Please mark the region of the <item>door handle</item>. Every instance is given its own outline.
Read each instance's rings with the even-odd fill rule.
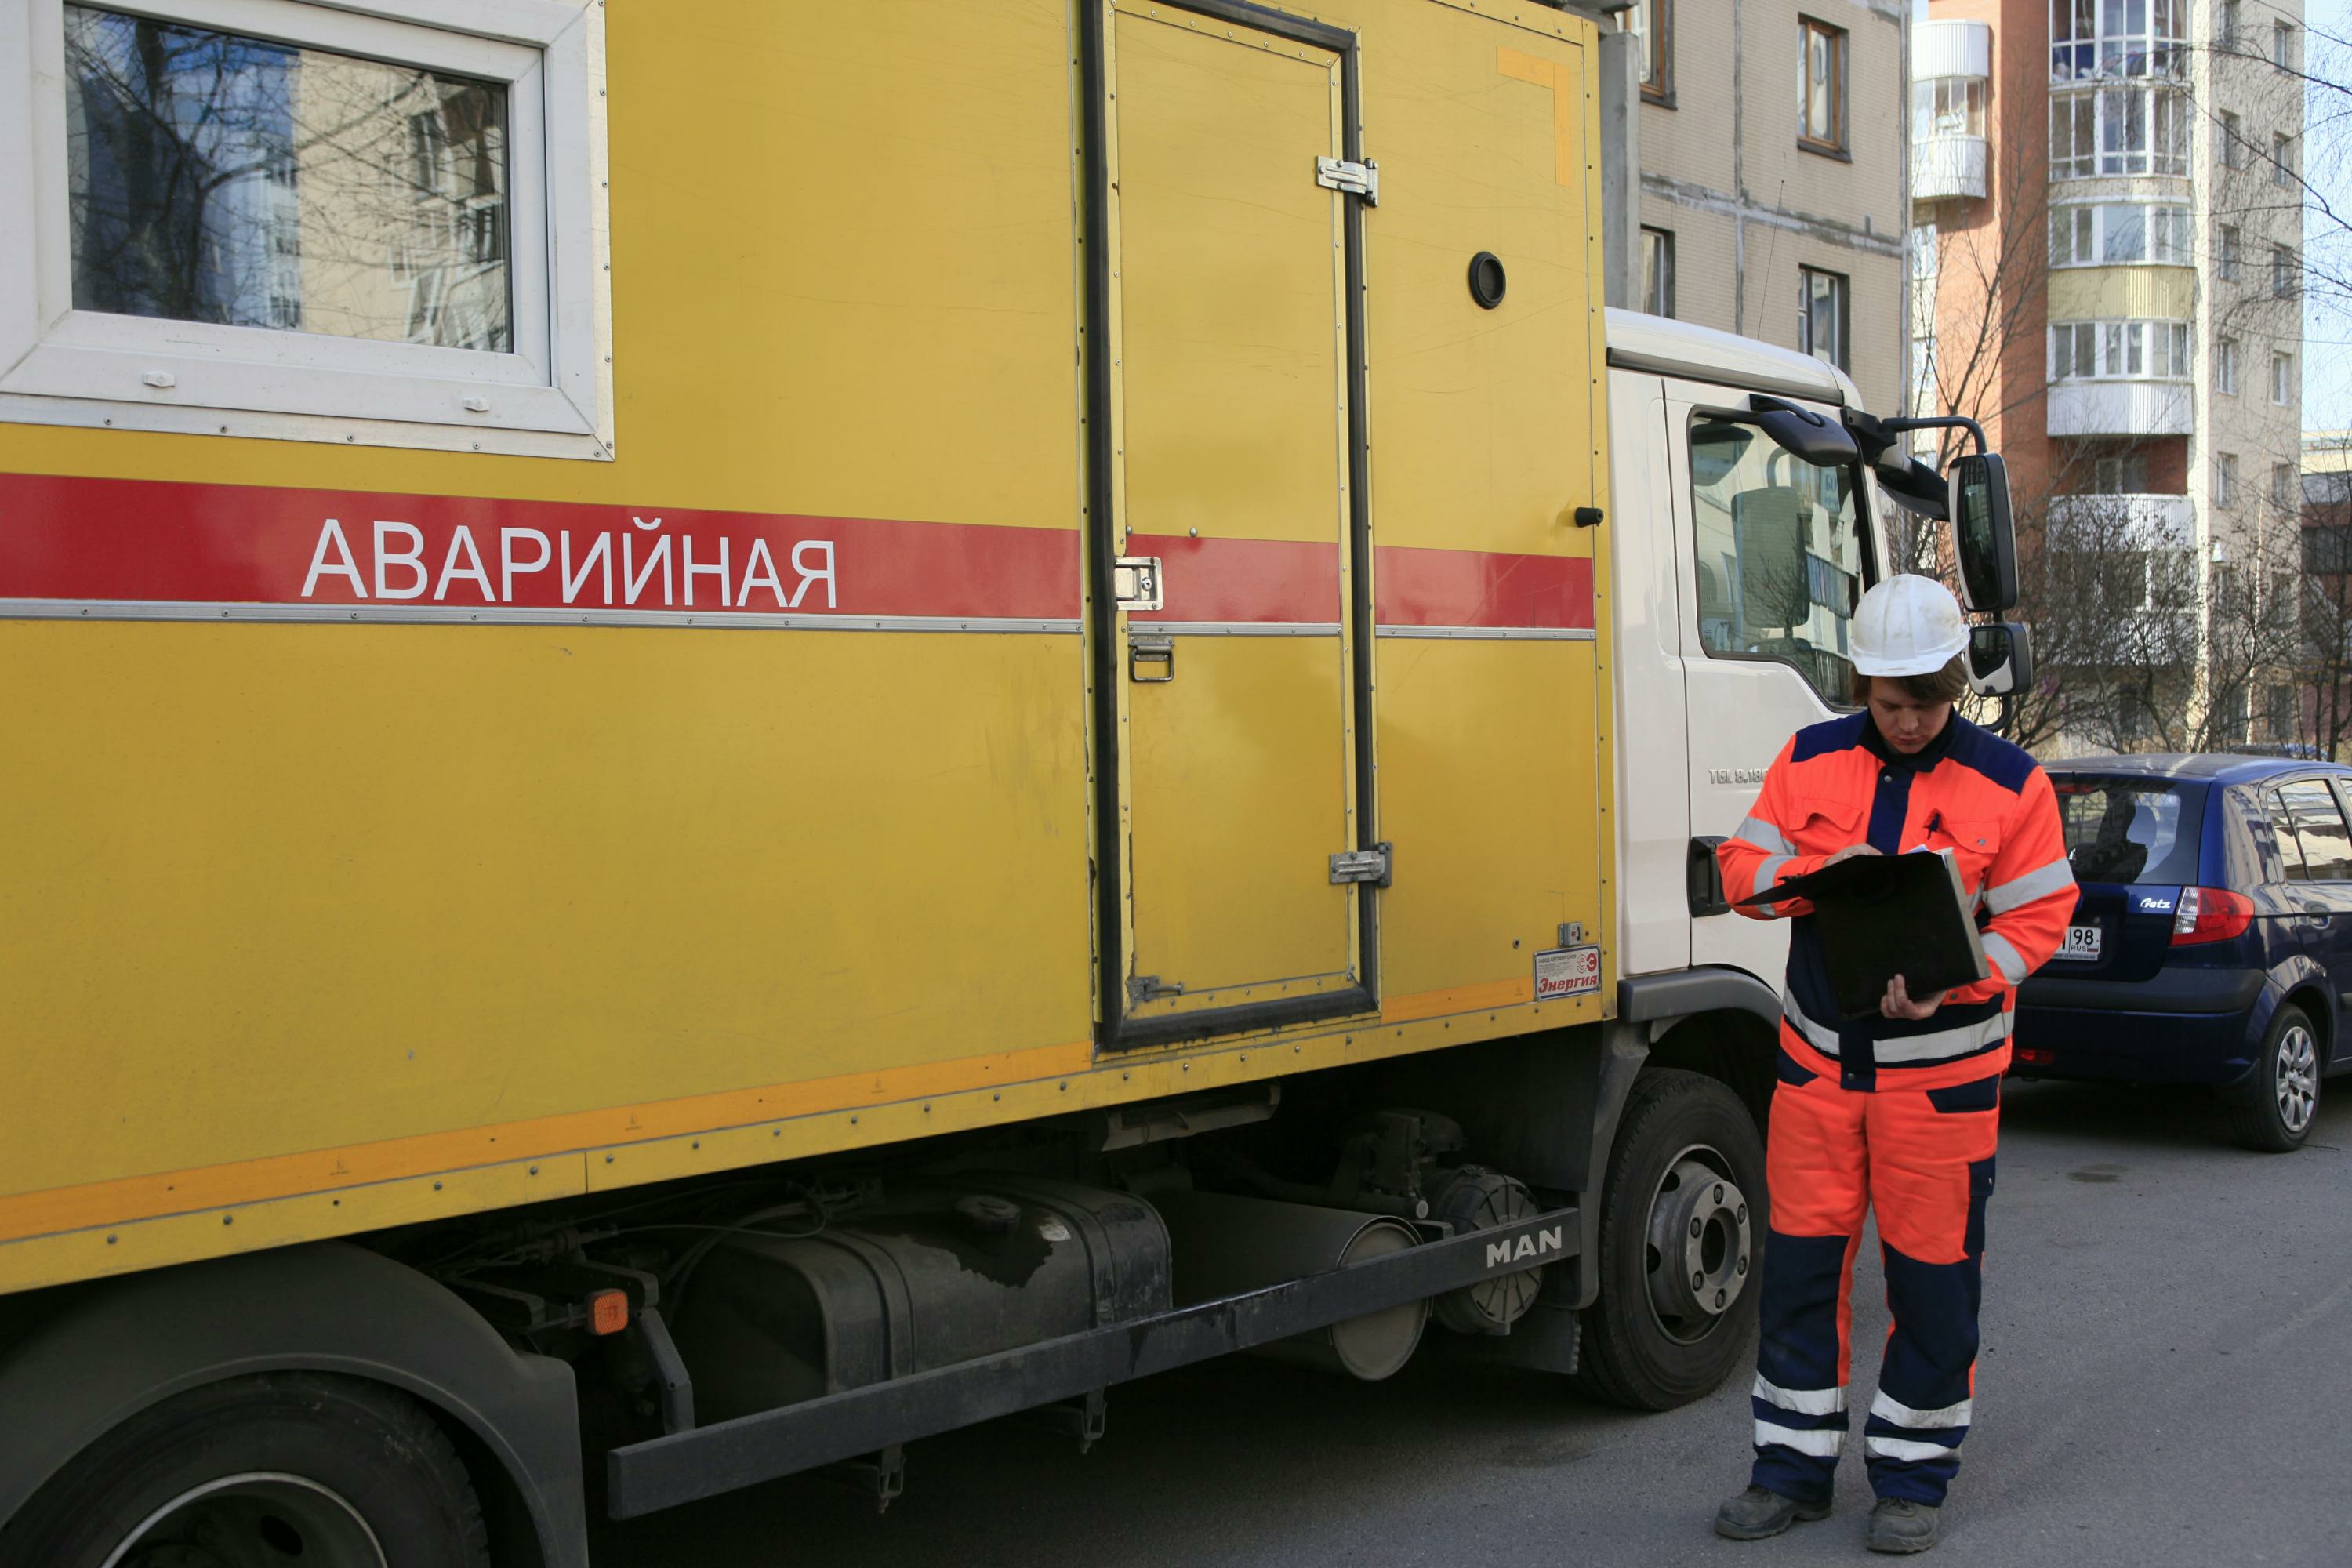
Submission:
[[[1140,683],[1163,683],[1173,680],[1175,649],[1171,636],[1129,632],[1129,679]]]

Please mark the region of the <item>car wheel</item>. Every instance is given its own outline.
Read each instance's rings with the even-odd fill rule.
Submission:
[[[84,1451],[0,1532],[0,1568],[248,1568],[297,1562],[308,1568],[489,1568],[487,1528],[476,1491],[452,1444],[423,1406],[404,1394],[352,1378],[289,1373],[236,1378],[172,1397],[131,1417]]]
[[[1717,1389],[1748,1350],[1766,1229],[1763,1149],[1754,1121],[1738,1096],[1721,1082],[1692,1072],[1654,1068],[1638,1078],[1621,1119],[1601,1194],[1598,1300],[1581,1314],[1580,1387],[1612,1404],[1659,1411],[1689,1403]]]
[[[2245,1106],[2231,1108],[2231,1131],[2241,1144],[2259,1152],[2285,1152],[2300,1149],[2309,1135],[2320,1096],[2320,1072],[2315,1030],[2305,1012],[2289,1004],[2277,1009],[2254,1066],[2253,1100]]]

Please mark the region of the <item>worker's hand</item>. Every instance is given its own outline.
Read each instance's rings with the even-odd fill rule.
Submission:
[[[1911,1021],[1925,1020],[1937,1011],[1949,993],[1938,992],[1915,1001],[1909,994],[1904,976],[1897,974],[1891,979],[1881,1003],[1882,1013],[1886,1018]]]
[[[1882,853],[1867,843],[1859,843],[1842,848],[1830,855],[1823,863],[1822,869],[1857,857],[1878,855]]]

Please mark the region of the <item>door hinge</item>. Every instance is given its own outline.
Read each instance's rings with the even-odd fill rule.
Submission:
[[[1382,842],[1369,849],[1340,852],[1329,856],[1329,879],[1332,884],[1367,883],[1383,889],[1391,885],[1393,868],[1393,848],[1391,843]]]
[[[1163,983],[1158,975],[1129,974],[1127,985],[1130,1005],[1139,1005],[1148,1002],[1182,995],[1183,987],[1181,982]]]
[[[1377,206],[1379,199],[1379,172],[1376,161],[1353,162],[1319,155],[1317,160],[1317,182],[1318,185],[1363,197],[1366,205]]]
[[[1154,612],[1162,610],[1164,604],[1160,557],[1118,557],[1114,563],[1114,593],[1119,608],[1134,612]]]

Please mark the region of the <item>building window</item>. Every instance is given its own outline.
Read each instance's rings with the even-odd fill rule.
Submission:
[[[2286,463],[2273,464],[2271,474],[2271,505],[2280,511],[2293,511],[2295,506],[2296,470],[2294,465]]]
[[[2053,93],[2051,100],[2051,177],[2054,179],[2136,174],[2188,174],[2192,102],[2180,89],[2162,85],[2125,85]]]
[[[2189,375],[2191,365],[2191,329],[2188,322],[2149,321],[2060,322],[2051,329],[2051,376],[2052,380],[2179,380]]]
[[[2283,133],[2274,133],[2273,139],[2272,162],[2272,178],[2273,184],[2283,187],[2292,187],[2295,183],[2294,169],[2294,138]]]
[[[2273,21],[2272,34],[2272,59],[2275,68],[2282,71],[2291,71],[2294,68],[2294,26],[2284,21]]]
[[[1670,102],[1673,94],[1672,60],[1673,0],[1638,0],[1632,9],[1623,13],[1625,31],[1634,37],[1634,49],[1643,97],[1653,101]]]
[[[1843,153],[1846,146],[1844,93],[1846,32],[1810,18],[1801,18],[1800,103],[1800,143],[1820,151]]]
[[[2238,226],[2224,225],[2220,228],[2219,275],[2224,281],[2238,281],[2242,275],[2242,231]]]
[[[2297,263],[2294,251],[2286,246],[2274,244],[2272,248],[2271,285],[2273,297],[2283,299],[2294,298],[2298,291]]]
[[[2219,15],[2219,47],[2227,52],[2233,52],[2240,47],[2242,37],[2240,11],[2240,0],[2221,0]]]
[[[1939,230],[1936,223],[1915,225],[1909,231],[1906,246],[1909,275],[1914,280],[1927,281],[1937,276],[1939,265]]]
[[[2231,337],[2217,338],[2215,348],[2215,379],[2217,392],[2226,395],[2237,395],[2239,389],[2239,363],[2240,345],[2237,339]]]
[[[1934,416],[1940,413],[1941,395],[1936,337],[1924,335],[1911,339],[1911,361],[1913,368],[1913,390],[1909,410],[1914,416]]]
[[[2053,84],[2091,79],[2178,74],[2185,62],[2191,0],[2051,0],[2051,75]]]
[[[0,117],[30,116],[55,153],[0,195],[0,230],[30,233],[33,245],[0,258],[0,297],[30,299],[36,307],[0,323],[0,363],[19,364],[0,417],[87,424],[90,400],[108,405],[115,427],[210,431],[219,410],[236,409],[252,435],[594,458],[605,456],[599,271],[587,259],[604,223],[590,141],[602,52],[589,8],[513,4],[422,7],[465,20],[454,26],[362,17],[300,0],[251,0],[232,9],[201,0],[142,0],[136,13],[82,4],[51,5],[50,58],[0,64]],[[62,85],[50,100],[32,89],[44,77]],[[159,401],[146,388],[176,384],[187,390]]]
[[[2051,265],[2054,267],[2147,263],[2186,266],[2191,263],[2191,213],[2186,206],[2105,204],[2084,204],[2056,207],[2052,216]]]
[[[2241,117],[2233,111],[2222,110],[2220,116],[2222,140],[2222,155],[2225,167],[2234,170],[2245,168],[2247,144],[2243,135]]]
[[[1987,82],[1976,78],[1942,78],[1916,80],[1913,85],[1913,139],[1916,143],[1939,136],[1984,136]]]
[[[2272,354],[2270,396],[2273,405],[2287,405],[2294,401],[2294,358],[2290,353],[2275,352]]]
[[[2236,455],[2223,453],[2216,457],[2213,484],[2213,503],[2221,507],[2233,507],[2236,503],[2238,460]]]
[[[2134,450],[2120,454],[2096,457],[2094,463],[2094,493],[2104,495],[2134,495],[2149,493],[2147,458],[2145,452]]]
[[[1675,235],[1670,231],[1644,226],[1642,230],[1642,310],[1651,314],[1669,318],[1675,317]]]
[[[1849,342],[1849,281],[1846,276],[1801,266],[1801,350],[1842,369],[1847,367]]]

